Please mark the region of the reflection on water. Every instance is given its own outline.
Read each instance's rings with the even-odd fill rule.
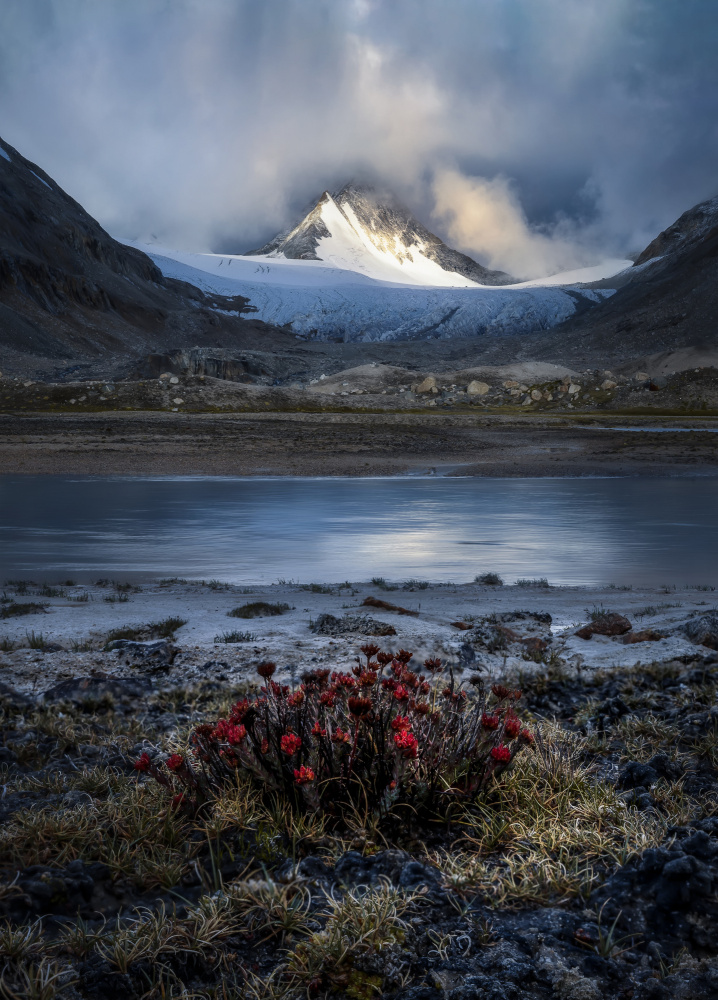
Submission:
[[[53,581],[66,577],[86,581],[101,576],[135,579],[175,576],[245,582],[362,580],[374,577],[467,581],[481,571],[498,571],[507,580],[545,575],[553,583],[699,584],[716,582],[718,546],[718,482],[714,479],[254,479],[203,477],[0,477],[0,575]]]

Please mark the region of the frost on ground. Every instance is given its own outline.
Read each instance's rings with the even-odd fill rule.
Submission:
[[[242,587],[210,581],[166,582],[134,586],[104,580],[101,585],[63,587],[55,597],[48,588],[6,586],[0,616],[0,681],[24,692],[43,690],[64,679],[100,671],[114,678],[156,673],[157,657],[140,655],[136,646],[104,650],[109,639],[165,643],[170,655],[161,654],[161,677],[168,683],[195,683],[202,680],[240,681],[261,658],[276,661],[280,675],[291,680],[316,663],[348,669],[368,635],[377,635],[390,648],[408,648],[419,658],[439,655],[466,677],[478,671],[488,678],[509,670],[531,672],[538,664],[559,663],[572,672],[610,670],[710,653],[687,634],[685,624],[715,614],[711,591],[616,590],[608,588],[429,584],[425,582],[332,585],[287,583]],[[588,641],[574,635],[579,626],[607,609],[627,616],[636,642],[626,642],[626,635],[595,635]],[[236,614],[236,609],[261,604],[284,607],[279,614]]]

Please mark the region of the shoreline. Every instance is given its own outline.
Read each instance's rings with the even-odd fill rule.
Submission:
[[[709,649],[695,646],[680,630],[689,618],[715,613],[715,593],[709,586],[667,591],[665,587],[537,586],[434,583],[410,581],[411,585],[350,582],[342,584],[279,583],[248,585],[176,580],[138,584],[106,580],[99,584],[63,586],[54,597],[33,584],[20,591],[6,585],[6,601],[43,603],[46,610],[0,620],[0,640],[17,648],[0,651],[0,681],[25,692],[41,690],[68,678],[99,673],[111,677],[137,677],[152,671],[147,664],[129,662],[121,651],[104,650],[109,636],[118,629],[137,629],[139,642],[151,641],[147,623],[178,621],[167,640],[174,654],[158,674],[163,684],[219,679],[237,683],[248,677],[259,659],[271,659],[279,665],[279,676],[291,678],[320,661],[351,668],[362,645],[378,626],[394,631],[377,640],[382,646],[413,649],[418,657],[438,656],[454,664],[460,676],[478,669],[493,677],[511,670],[534,672],[543,660],[525,659],[523,648],[510,642],[493,650],[476,643],[474,628],[484,620],[511,620],[512,631],[540,631],[547,653],[569,673],[624,668],[711,653]],[[664,637],[626,645],[621,637],[594,636],[589,642],[574,636],[575,630],[590,620],[591,607],[625,614],[634,630]],[[229,614],[233,609],[258,602],[283,608],[282,613],[246,618]],[[312,630],[322,614],[340,622],[359,617],[358,632],[330,624],[326,632]],[[236,643],[216,639],[234,630],[247,636]],[[48,649],[28,647],[28,636],[41,636]]]
[[[718,475],[718,439],[714,420],[670,417],[620,417],[628,427],[605,426],[616,423],[616,414],[554,416],[463,413],[177,413],[110,411],[66,414],[42,412],[0,414],[0,466],[4,474],[175,475],[351,477],[435,475],[438,469],[454,469],[453,475],[470,477],[525,478]]]

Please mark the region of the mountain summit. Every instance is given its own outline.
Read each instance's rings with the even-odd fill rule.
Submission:
[[[279,234],[260,249],[249,251],[244,256],[264,256],[323,261],[334,267],[363,273],[375,279],[403,284],[452,286],[497,285],[512,283],[515,279],[503,272],[488,270],[468,256],[450,248],[413,217],[409,210],[390,195],[380,195],[371,187],[348,184],[335,194],[324,191],[313,209],[292,229]]]

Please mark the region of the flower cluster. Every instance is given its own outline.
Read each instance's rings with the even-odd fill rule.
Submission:
[[[235,782],[238,769],[253,775],[260,787],[286,795],[296,809],[319,810],[340,823],[345,810],[369,807],[384,818],[406,807],[411,815],[435,812],[452,799],[474,800],[509,767],[516,754],[534,739],[514,710],[521,693],[498,685],[469,697],[461,685],[456,685],[452,670],[435,657],[424,661],[423,669],[411,666],[412,653],[403,649],[392,655],[369,643],[361,648],[365,658],[348,673],[321,669],[306,672],[294,690],[273,680],[276,669],[273,663],[261,662],[256,670],[264,683],[257,695],[235,703],[226,717],[194,728],[189,755],[173,754],[159,766],[144,753],[134,765],[140,772],[148,772],[172,790],[181,808],[190,808],[209,800],[219,787]]]

